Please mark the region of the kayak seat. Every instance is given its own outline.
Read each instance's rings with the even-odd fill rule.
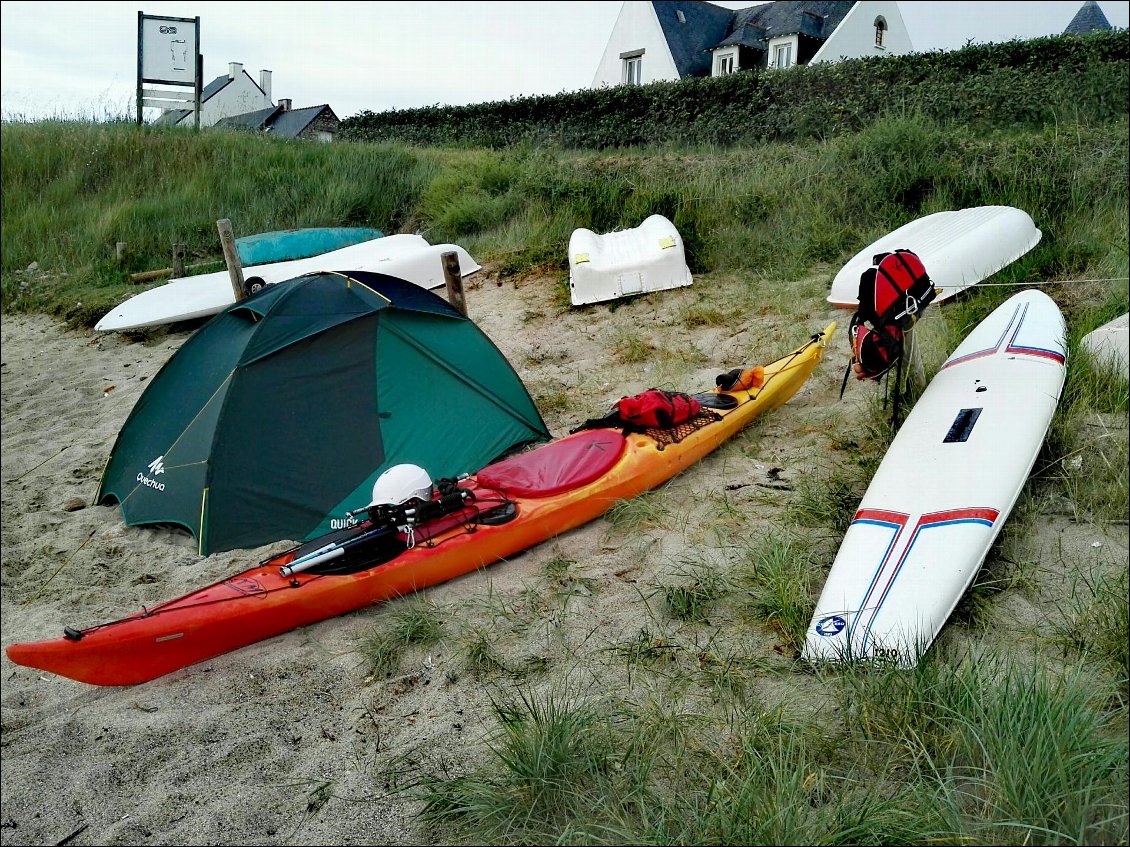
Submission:
[[[618,461],[626,446],[626,441],[620,430],[594,429],[585,430],[526,452],[508,458],[488,466],[476,474],[476,480],[479,485],[495,489],[510,495],[526,497],[546,497],[583,486],[602,476]]]
[[[692,395],[704,407],[714,409],[721,409],[726,410],[735,408],[738,404],[737,399],[729,394],[722,394],[714,392],[703,392]]]

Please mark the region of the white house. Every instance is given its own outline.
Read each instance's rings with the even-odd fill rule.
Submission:
[[[224,118],[276,107],[272,98],[271,70],[261,70],[258,84],[243,68],[242,63],[230,62],[228,75],[219,76],[202,89],[201,100],[200,127],[212,126]],[[159,124],[192,126],[194,122],[191,110],[178,109],[165,111],[155,122]]]
[[[782,68],[805,64],[913,52],[913,47],[897,3],[890,0],[783,0],[732,10],[699,0],[625,0],[595,74],[592,87],[720,75],[758,68]]]

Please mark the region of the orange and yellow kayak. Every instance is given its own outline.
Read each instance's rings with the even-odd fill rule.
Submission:
[[[698,417],[671,430],[630,431],[606,427],[584,429],[486,467],[446,490],[447,501],[457,493],[459,506],[408,531],[375,529],[367,521],[302,545],[226,579],[122,619],[81,630],[66,628],[64,638],[10,645],[5,649],[11,661],[95,685],[134,685],[291,630],[434,585],[491,564],[597,518],[617,503],[660,485],[714,450],[761,414],[782,405],[795,394],[817,367],[837,324],[832,323],[795,351],[772,363],[740,372],[728,391],[718,388],[696,395],[704,406]],[[332,560],[325,566],[305,567],[315,560]]]

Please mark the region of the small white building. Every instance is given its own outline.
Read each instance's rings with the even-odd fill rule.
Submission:
[[[227,75],[219,76],[202,89],[201,100],[200,127],[213,126],[222,119],[265,109],[273,109],[271,70],[260,70],[258,83],[245,71],[241,63],[231,61]],[[194,122],[192,111],[183,109],[166,110],[154,123],[160,124],[193,126]]]
[[[593,87],[722,75],[759,68],[780,68],[853,58],[911,53],[913,48],[897,2],[890,0],[780,0],[736,10],[727,9],[702,0],[625,0],[593,79]]]

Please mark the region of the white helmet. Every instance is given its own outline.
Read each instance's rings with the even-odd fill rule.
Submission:
[[[414,498],[424,501],[430,501],[432,497],[433,485],[431,478],[424,469],[414,464],[401,464],[392,467],[383,472],[374,484],[370,506],[383,505],[401,505]]]

